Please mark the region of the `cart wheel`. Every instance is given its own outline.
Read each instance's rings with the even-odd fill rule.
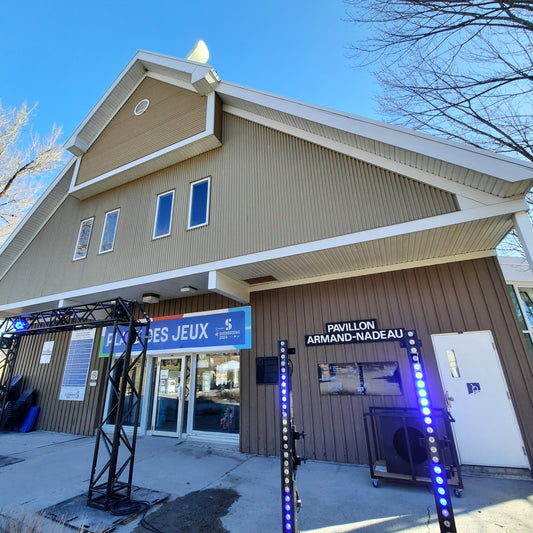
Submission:
[[[378,479],[374,479],[373,478],[372,483],[375,488],[379,488],[380,484],[380,481]]]
[[[462,497],[462,490],[457,488],[455,488],[454,491],[455,496],[459,498]]]

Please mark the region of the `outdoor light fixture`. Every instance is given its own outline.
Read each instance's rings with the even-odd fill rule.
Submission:
[[[142,299],[143,303],[154,304],[158,303],[160,300],[160,295],[155,293],[145,293],[142,295]]]
[[[416,331],[407,329],[406,334],[407,338],[405,347],[409,354],[412,373],[416,390],[418,405],[424,425],[426,441],[430,457],[430,469],[437,512],[441,533],[456,533],[456,529],[451,500],[447,485],[447,479],[445,466],[439,451],[438,438],[433,418],[433,409],[430,399],[420,351],[421,342],[418,338]]]
[[[13,322],[13,326],[15,330],[20,331],[26,330],[29,326],[28,322],[24,319],[24,318],[20,317]]]
[[[190,286],[186,285],[188,286],[183,286],[180,288],[180,292],[182,293],[186,293],[195,292],[197,289],[194,287]]]

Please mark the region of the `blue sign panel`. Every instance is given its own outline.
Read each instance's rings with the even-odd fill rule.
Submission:
[[[251,307],[241,307],[202,313],[194,313],[168,317],[155,318],[151,321],[148,345],[148,352],[153,353],[176,353],[194,350],[238,350],[251,348]],[[112,345],[113,327],[104,328],[101,356],[108,356]],[[125,348],[125,340],[120,334],[116,335],[114,352],[120,354]],[[133,348],[134,353],[138,343]],[[128,331],[125,327],[123,331]]]

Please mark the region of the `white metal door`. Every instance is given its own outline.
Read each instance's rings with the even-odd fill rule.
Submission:
[[[492,466],[530,468],[506,382],[490,331],[480,331],[463,333],[431,335],[444,391],[449,400],[450,412],[456,422],[452,424],[461,464]]]

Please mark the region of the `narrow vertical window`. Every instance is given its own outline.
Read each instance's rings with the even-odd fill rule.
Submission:
[[[106,213],[104,225],[101,238],[99,253],[101,254],[109,252],[113,250],[119,215],[119,209],[117,209]]]
[[[94,217],[91,217],[82,221],[81,223],[74,255],[73,260],[77,260],[82,259],[86,257],[90,240],[93,225],[94,221]]]
[[[171,224],[173,208],[174,191],[171,191],[158,195],[157,200],[157,205],[154,226],[153,237],[154,239],[170,235],[171,231]]]
[[[206,225],[208,224],[209,212],[210,182],[210,177],[209,177],[196,182],[191,183],[190,192],[188,229]]]

